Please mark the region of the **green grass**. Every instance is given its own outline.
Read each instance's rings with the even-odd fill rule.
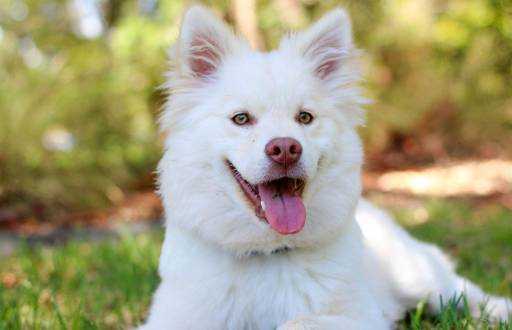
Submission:
[[[127,235],[115,240],[90,242],[78,241],[55,247],[21,247],[10,257],[0,259],[0,329],[126,329],[139,323],[145,316],[152,292],[158,283],[157,262],[162,236],[161,232],[145,234]],[[412,207],[401,207],[394,212],[400,220],[416,237],[439,244],[459,261],[459,271],[491,292],[512,296],[512,211],[497,207],[475,207],[461,201],[431,200]],[[453,302],[447,302],[440,316],[434,318],[425,314],[425,306],[421,303],[399,325],[399,329],[490,329],[484,320],[472,321],[466,311],[456,311]],[[508,324],[495,325],[494,329],[512,329]]]
[[[0,330],[31,329],[124,329],[136,324],[142,319],[150,301],[150,297],[158,282],[157,271],[157,261],[162,238],[162,234],[144,234],[135,236],[125,236],[118,240],[98,242],[71,242],[63,246],[38,248],[21,247],[13,257],[1,260],[0,277],[3,272],[4,285],[0,284]],[[14,276],[17,283],[5,286],[7,272]]]
[[[489,292],[502,295],[512,296],[512,210],[494,206],[473,206],[469,203],[456,200],[431,200],[409,208],[402,207],[393,211],[401,223],[416,237],[422,240],[438,244],[456,260],[458,272],[476,283]],[[469,312],[466,307],[462,312],[453,307],[458,304],[451,301],[444,304],[446,306],[438,317],[434,318],[425,315],[422,304],[401,323],[401,329],[512,329],[512,325],[504,324],[489,325],[484,318],[480,320],[472,320],[469,316]],[[460,300],[464,297],[455,297]]]

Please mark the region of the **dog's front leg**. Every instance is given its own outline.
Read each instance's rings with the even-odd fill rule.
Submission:
[[[319,315],[293,320],[285,323],[277,328],[277,330],[386,330],[391,329],[390,323],[383,318],[375,319],[369,319],[363,318],[359,319],[355,319],[342,316],[330,315]]]

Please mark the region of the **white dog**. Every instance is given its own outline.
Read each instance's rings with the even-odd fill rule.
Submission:
[[[439,311],[441,298],[446,302],[455,295],[464,293],[475,316],[484,303],[492,319],[508,319],[510,300],[485,294],[479,287],[455,274],[451,261],[435,247],[413,239],[385,213],[361,198],[360,173],[363,149],[355,128],[363,122],[363,99],[357,85],[360,77],[357,62],[358,52],[353,43],[349,18],[342,9],[334,10],[307,30],[284,38],[277,50],[267,53],[256,52],[204,8],[195,6],[185,14],[179,39],[171,54],[171,67],[167,85],[170,95],[161,123],[167,134],[165,154],[160,164],[160,190],[167,216],[166,235],[160,260],[161,283],[155,295],[147,323],[141,329],[388,329],[424,298],[433,312]]]

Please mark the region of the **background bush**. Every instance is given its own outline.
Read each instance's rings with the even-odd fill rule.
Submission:
[[[123,190],[132,186],[153,170],[159,156],[159,138],[155,124],[158,111],[163,101],[163,93],[157,88],[163,81],[167,49],[176,38],[182,11],[190,2],[171,0],[108,1],[92,0],[2,0],[0,7],[0,205],[46,205],[65,210],[104,205],[122,198]],[[344,5],[352,14],[357,42],[366,51],[363,61],[368,96],[377,101],[369,107],[369,124],[363,132],[369,153],[381,153],[398,148],[423,163],[451,157],[494,156],[504,154],[511,141],[512,119],[512,3],[506,0],[355,0],[349,1],[289,0],[257,1],[256,12],[263,48],[273,48],[285,31],[305,26],[335,6]],[[232,1],[204,1],[230,22],[235,22]]]

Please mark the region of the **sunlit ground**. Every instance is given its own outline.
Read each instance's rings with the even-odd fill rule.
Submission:
[[[512,193],[512,161],[497,159],[486,160],[466,161],[434,166],[420,170],[396,171],[391,171],[379,176],[375,183],[375,188],[382,191],[392,191],[418,195],[425,195],[441,197],[463,195],[467,195],[482,196],[496,194],[508,194]]]

